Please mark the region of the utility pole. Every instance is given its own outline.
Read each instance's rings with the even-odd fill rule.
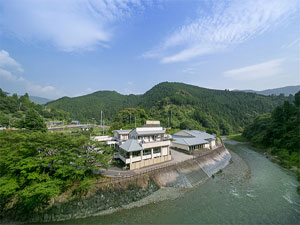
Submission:
[[[103,122],[102,129],[102,133],[104,137],[104,120]]]
[[[102,111],[101,111],[100,124],[101,127],[102,125]]]
[[[131,111],[130,113],[130,125],[131,123]]]
[[[168,117],[168,129],[170,126],[170,117]]]
[[[135,128],[136,126],[136,116],[135,118]]]
[[[172,124],[172,110],[171,110],[171,115],[170,115],[170,125]],[[171,126],[170,127],[171,127]]]
[[[104,134],[104,124],[103,117],[103,113],[101,110],[101,120],[102,132],[103,136]]]

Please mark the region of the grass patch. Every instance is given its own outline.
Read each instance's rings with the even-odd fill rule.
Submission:
[[[239,134],[235,135],[230,135],[226,137],[232,140],[242,142],[247,142],[247,139],[244,137],[240,135],[242,134]]]

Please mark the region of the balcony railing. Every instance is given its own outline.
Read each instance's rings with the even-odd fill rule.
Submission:
[[[170,138],[158,138],[156,139],[146,140],[142,139],[138,139],[139,143],[143,144],[146,143],[152,143],[166,141],[170,140]]]

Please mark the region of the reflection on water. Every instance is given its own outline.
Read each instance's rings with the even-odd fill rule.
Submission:
[[[216,177],[186,193],[181,197],[174,200],[155,203],[141,207],[125,210],[108,215],[55,223],[56,224],[93,224],[97,225],[108,224],[299,224],[300,218],[300,199],[296,191],[298,183],[294,175],[290,172],[271,162],[262,155],[253,151],[246,145],[227,145],[228,149],[232,150],[245,160],[251,170],[251,175],[247,176],[243,173],[239,174],[239,166],[229,169]]]

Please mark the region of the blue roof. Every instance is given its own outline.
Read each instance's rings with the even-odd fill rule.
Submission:
[[[128,140],[121,145],[120,144],[120,148],[121,148],[126,151],[129,152],[138,151],[143,150],[143,148],[140,144],[136,139],[130,139]]]
[[[205,140],[200,138],[177,138],[179,139],[174,139],[172,142],[174,143],[181,144],[189,146],[204,144],[206,144],[209,142]]]
[[[215,138],[214,136],[203,131],[195,130],[182,130],[172,135],[172,138],[175,139],[171,142],[175,143],[190,146],[196,145],[205,144],[209,143],[208,140],[215,140]],[[184,133],[186,134],[181,134]]]
[[[203,131],[195,130],[184,130],[174,133],[173,138],[191,138],[195,137],[200,138],[205,140],[208,139],[215,139],[215,136],[214,136]],[[188,136],[182,136],[179,134],[178,136],[178,133],[181,133],[179,132],[183,132],[189,135],[190,135],[190,137]]]

